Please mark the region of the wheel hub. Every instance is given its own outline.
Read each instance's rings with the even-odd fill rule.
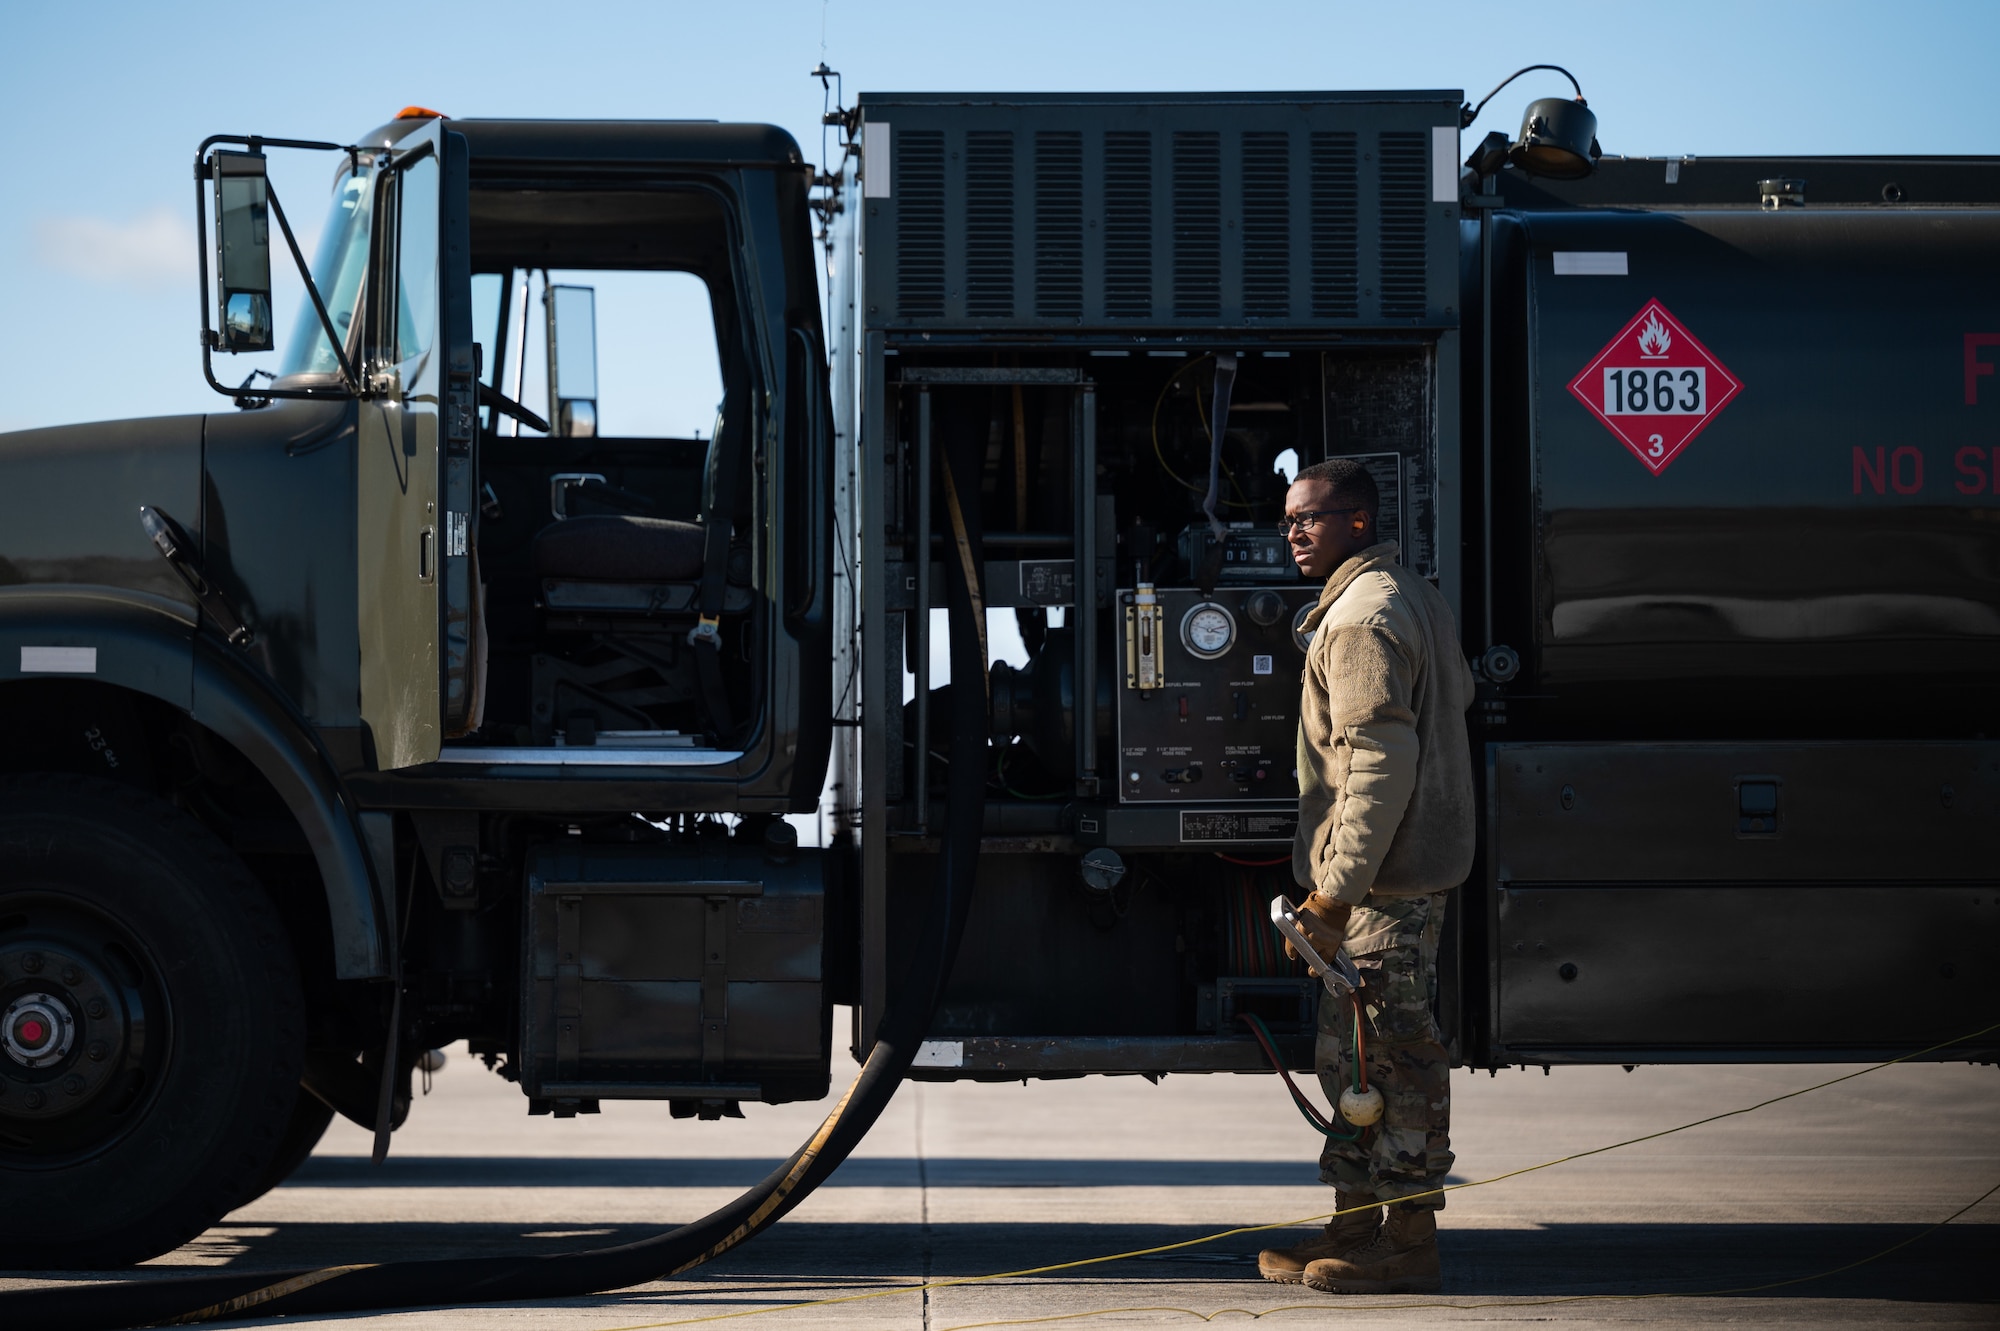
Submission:
[[[125,1066],[133,1025],[118,984],[82,952],[55,942],[21,942],[0,949],[0,1115],[0,1119],[53,1119],[73,1114],[94,1100]]]
[[[75,1031],[75,1019],[68,1007],[59,998],[44,992],[32,992],[16,998],[0,1019],[0,1046],[16,1062],[28,1068],[40,1068],[59,1061],[69,1052]]]

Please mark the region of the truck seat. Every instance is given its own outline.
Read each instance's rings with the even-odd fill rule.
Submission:
[[[698,523],[632,515],[581,515],[550,524],[534,537],[533,554],[537,574],[544,580],[598,582],[665,583],[698,581],[704,562],[704,531]]]
[[[570,638],[571,644],[535,652],[532,661],[531,692],[534,742],[590,745],[603,732],[629,732],[627,736],[685,731],[726,732],[703,707],[687,630],[700,612],[706,529],[694,522],[621,514],[594,514],[559,519],[536,534],[532,550],[547,627]],[[749,549],[729,549],[721,608],[722,617],[738,624],[753,605]]]

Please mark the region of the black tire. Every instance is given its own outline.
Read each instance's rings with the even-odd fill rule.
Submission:
[[[265,1178],[277,1156],[299,1095],[305,1036],[304,1006],[292,947],[276,911],[244,864],[199,822],[164,801],[111,782],[66,774],[0,777],[0,1250],[14,1269],[80,1269],[127,1265],[173,1250],[211,1226]]]
[[[248,1205],[285,1181],[306,1161],[331,1124],[335,1111],[323,1101],[301,1089],[270,1165],[254,1187],[235,1203],[235,1209]]]

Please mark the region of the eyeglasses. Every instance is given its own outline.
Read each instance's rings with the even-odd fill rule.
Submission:
[[[1364,511],[1358,508],[1337,509],[1309,511],[1283,517],[1276,523],[1276,528],[1281,537],[1289,538],[1294,531],[1299,529],[1312,530],[1321,518],[1336,516],[1347,513]]]

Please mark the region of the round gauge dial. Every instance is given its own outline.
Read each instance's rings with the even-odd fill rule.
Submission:
[[[1191,608],[1182,619],[1180,633],[1183,645],[1192,655],[1205,660],[1216,659],[1229,651],[1235,641],[1237,629],[1235,619],[1226,608],[1214,602],[1203,602]]]
[[[1309,602],[1301,606],[1293,618],[1291,626],[1292,637],[1295,644],[1302,653],[1308,650],[1314,634],[1305,628],[1305,621],[1317,606],[1317,602]]]

